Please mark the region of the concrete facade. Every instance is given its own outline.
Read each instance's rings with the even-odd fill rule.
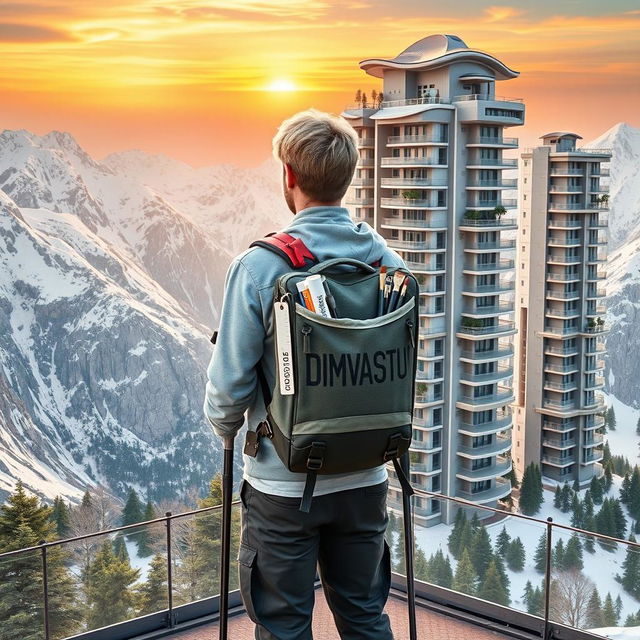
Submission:
[[[605,261],[608,189],[600,180],[609,174],[601,165],[611,159],[609,150],[576,149],[577,134],[554,132],[542,137],[543,145],[522,154],[520,174],[520,228],[518,234],[516,284],[516,303],[519,333],[516,348],[516,400],[514,404],[514,461],[519,477],[530,462],[540,463],[543,476],[548,480],[586,485],[600,470],[599,462],[602,458],[602,434],[597,432],[603,423],[604,400],[598,390],[604,386],[602,354],[604,350],[602,339],[606,331],[603,321],[604,273],[601,268]]]
[[[503,170],[517,167],[517,159],[503,158],[503,151],[517,149],[518,139],[504,137],[504,129],[524,124],[524,106],[520,99],[496,97],[495,83],[519,75],[491,56],[471,49],[455,36],[435,35],[419,41],[391,60],[373,59],[359,63],[366,72],[384,80],[382,108],[348,108],[343,114],[359,134],[360,160],[346,202],[356,218],[372,224],[403,257],[420,283],[420,332],[411,460],[411,481],[426,490],[461,497],[480,504],[496,505],[498,500],[510,495],[511,447],[514,314],[513,280],[515,240],[504,238],[504,232],[516,230],[516,221],[509,211],[516,208],[517,200],[503,198],[502,190],[516,188],[516,179],[503,179]],[[415,517],[423,526],[451,521],[454,515],[437,500],[419,498],[415,503]],[[399,504],[400,492],[392,488],[389,499]]]

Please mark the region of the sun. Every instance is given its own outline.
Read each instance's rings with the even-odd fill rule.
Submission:
[[[278,92],[289,92],[297,90],[296,89],[295,85],[291,80],[284,78],[279,78],[271,81],[271,82],[267,87],[267,91]]]

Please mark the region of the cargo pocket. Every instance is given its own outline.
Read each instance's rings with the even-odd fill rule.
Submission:
[[[257,550],[241,542],[239,550],[238,560],[240,587],[241,596],[248,616],[254,623],[258,623],[255,611],[252,596],[252,586]]]

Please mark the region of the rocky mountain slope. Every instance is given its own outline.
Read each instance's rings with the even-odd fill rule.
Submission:
[[[280,203],[278,180],[247,183],[247,176],[229,169],[200,175],[198,201],[188,167],[181,174],[182,199],[169,200],[142,179],[143,167],[157,164],[159,158],[136,153],[139,161],[118,167],[114,156],[102,165],[86,154],[70,135],[56,132],[40,137],[24,131],[4,131],[0,137],[0,503],[20,476],[30,490],[49,500],[59,493],[75,501],[87,485],[100,482],[121,496],[130,484],[152,499],[179,496],[193,486],[203,491],[220,462],[219,446],[201,412],[206,367],[210,354],[209,334],[216,323],[226,269],[235,249],[229,238],[245,243],[248,233],[260,235],[284,224],[290,215]],[[218,204],[207,216],[204,195],[218,193]],[[231,214],[225,213],[237,192],[244,197]],[[242,212],[253,228],[244,229]],[[192,196],[200,205],[185,206]]]

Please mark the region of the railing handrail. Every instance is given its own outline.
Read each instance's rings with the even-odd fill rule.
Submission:
[[[23,553],[36,551],[40,551],[45,548],[89,538],[102,536],[128,529],[139,528],[147,525],[156,524],[183,517],[205,512],[218,510],[222,508],[222,505],[214,505],[212,506],[188,511],[177,514],[166,515],[150,520],[140,522],[82,535],[53,541],[44,541],[37,545],[20,549],[0,553],[0,560],[6,557]],[[239,500],[231,502],[235,505],[241,504]]]

